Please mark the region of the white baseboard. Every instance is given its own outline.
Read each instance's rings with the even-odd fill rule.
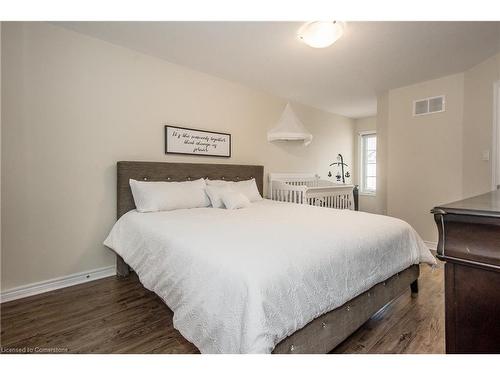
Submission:
[[[0,301],[1,303],[15,300],[55,290],[95,280],[111,276],[116,275],[116,266],[109,266],[101,268],[73,274],[40,282],[25,285],[1,292],[0,297]]]
[[[435,242],[428,241],[424,241],[424,242],[429,249],[432,250],[436,251],[437,247],[437,243]]]

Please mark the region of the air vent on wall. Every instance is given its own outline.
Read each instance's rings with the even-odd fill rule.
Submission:
[[[443,95],[441,96],[432,97],[416,100],[414,101],[413,110],[413,115],[418,116],[435,113],[441,112],[445,112],[445,96]]]

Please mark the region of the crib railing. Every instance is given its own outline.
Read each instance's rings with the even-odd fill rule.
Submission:
[[[270,188],[271,192],[271,199],[278,201],[303,204],[308,204],[306,198],[306,192],[309,188],[305,185],[300,185],[298,184],[294,185],[280,181],[274,180]]]
[[[350,185],[345,185],[343,186],[333,186],[321,188],[315,188],[309,189],[306,193],[306,200],[307,204],[323,207],[355,210],[353,191],[354,186]]]
[[[335,184],[329,181],[320,180],[318,176],[307,174],[298,175],[270,174],[269,179],[269,193],[268,197],[273,200],[292,203],[315,205],[316,206],[341,209],[348,209],[352,210],[356,209],[353,191],[355,187],[353,185]]]

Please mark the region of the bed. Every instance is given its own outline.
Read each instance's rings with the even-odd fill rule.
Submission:
[[[203,178],[237,181],[255,178],[259,192],[263,194],[263,167],[241,165],[141,162],[118,162],[117,199],[117,215],[119,219],[104,244],[117,252],[117,274],[126,277],[131,268],[137,273],[143,285],[158,294],[174,312],[174,327],[204,353],[327,353],[344,340],[382,307],[411,286],[412,292],[418,292],[419,262],[434,263],[434,259],[414,230],[407,224],[397,219],[347,210],[340,210],[264,200],[240,210],[201,208],[143,214],[136,212],[128,179],[155,181],[181,181]],[[305,219],[315,218],[312,225],[304,227]]]

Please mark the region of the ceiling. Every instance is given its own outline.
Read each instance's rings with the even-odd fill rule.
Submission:
[[[57,22],[58,25],[113,43],[251,87],[282,97],[332,112],[355,118],[370,116],[376,114],[376,97],[379,92],[463,71],[500,51],[500,22],[347,22],[344,36],[331,47],[323,49],[314,49],[300,42],[296,35],[302,22]]]

